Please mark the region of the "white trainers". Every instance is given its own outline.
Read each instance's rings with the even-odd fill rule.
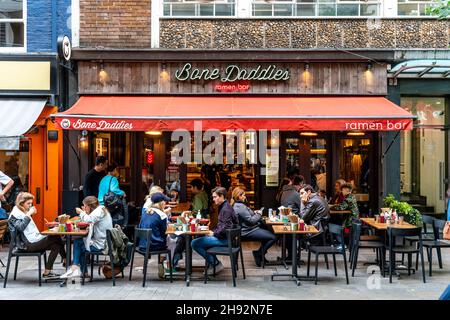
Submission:
[[[69,276],[72,278],[78,277],[78,278],[82,277],[82,274],[79,268],[78,268]]]
[[[67,272],[60,276],[60,279],[67,279],[67,278],[71,277],[71,276],[73,273],[75,271],[70,268]]]
[[[216,268],[216,274],[220,272],[224,269],[224,264],[223,266],[222,262],[220,262],[216,265],[215,270]]]

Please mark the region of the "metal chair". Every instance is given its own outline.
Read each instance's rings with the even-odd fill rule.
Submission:
[[[422,227],[404,229],[404,228],[388,227],[387,231],[388,235],[389,257],[390,261],[389,266],[389,280],[392,284],[392,273],[395,268],[395,254],[408,254],[408,273],[410,276],[411,270],[411,264],[412,254],[420,254],[422,267],[423,280],[424,284],[426,282],[425,275],[423,254]],[[416,235],[418,238],[418,247],[412,246],[396,246],[395,241],[395,237],[415,237]]]
[[[348,270],[347,266],[346,251],[344,237],[344,227],[338,225],[332,224],[328,224],[328,228],[330,235],[331,241],[331,245],[327,246],[310,246],[308,252],[307,276],[309,276],[310,265],[311,255],[313,252],[315,255],[315,283],[317,286],[318,276],[318,259],[319,255],[324,255],[331,254],[333,257],[335,276],[337,276],[336,253],[343,256],[346,279],[347,284],[349,284]],[[334,246],[335,242],[336,242],[338,246]]]
[[[110,260],[111,269],[113,286],[115,286],[115,282],[114,261],[112,251],[113,246],[112,239],[111,230],[107,230],[106,233],[107,242],[108,248],[108,253],[105,255],[102,251],[98,252],[94,252],[86,251],[85,254],[85,259],[86,263],[85,268],[87,268],[88,261],[90,261],[91,269],[90,282],[94,281],[93,280],[94,258],[94,257],[98,258],[100,256],[108,256]],[[82,271],[82,285],[84,285],[85,281],[85,277],[86,269]],[[122,278],[124,278],[123,268],[121,271]]]
[[[220,255],[225,256],[229,256],[230,258],[232,273],[233,282],[233,286],[236,287],[236,283],[238,260],[240,254],[242,270],[244,279],[246,278],[245,271],[242,248],[241,245],[241,229],[239,226],[238,228],[228,229],[226,230],[227,236],[227,247],[212,247],[207,250],[207,254],[215,256]],[[205,258],[205,274],[204,283],[207,284],[208,271],[208,263]],[[214,277],[215,275],[215,265],[214,267]]]
[[[352,270],[352,277],[354,277],[354,274],[358,260],[359,249],[375,249],[377,253],[377,257],[382,258],[379,260],[380,264],[383,277],[385,273],[384,267],[385,265],[385,245],[380,241],[361,241],[360,238],[361,232],[361,228],[362,224],[353,222],[352,225],[352,245],[350,253],[350,266]]]
[[[172,273],[171,260],[172,262],[171,252],[169,249],[159,250],[154,251],[150,250],[151,239],[152,235],[152,229],[147,229],[135,228],[134,237],[134,242],[132,251],[131,260],[129,279],[131,281],[135,252],[136,252],[144,256],[143,277],[143,281],[142,286],[145,287],[146,280],[147,276],[147,272],[148,260],[151,256],[157,254],[158,256],[158,261],[159,263],[160,255],[163,254],[168,255],[168,259],[170,267],[170,282],[172,283],[173,279],[172,278]],[[146,247],[144,251],[139,248],[139,243],[141,239],[146,239]]]
[[[10,228],[11,241],[10,242],[8,258],[4,279],[4,283],[3,287],[6,288],[7,281],[10,267],[11,260],[15,257],[16,259],[14,273],[14,280],[16,280],[19,260],[20,257],[38,257],[38,272],[39,286],[43,285],[42,284],[42,271],[41,258],[44,257],[44,265],[46,262],[46,252],[45,250],[37,252],[25,252],[16,248],[15,240],[16,238],[16,231],[14,231]]]
[[[434,237],[434,241],[424,241],[423,246],[427,251],[427,256],[429,263],[429,276],[432,277],[432,252],[434,248],[436,249],[438,258],[439,268],[441,269],[443,268],[442,259],[441,248],[450,248],[450,243],[443,241],[441,235],[447,221],[442,220],[434,219],[433,229]]]

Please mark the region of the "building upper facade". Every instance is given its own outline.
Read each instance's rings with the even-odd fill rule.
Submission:
[[[269,49],[273,48],[306,49],[361,48],[366,49],[377,48],[448,48],[450,40],[450,20],[439,20],[428,15],[426,8],[433,5],[431,1],[381,0],[200,0],[134,0],[78,0],[74,12],[79,10],[79,19],[78,26],[80,47],[101,48],[231,49]]]
[[[0,53],[17,53],[56,52],[57,38],[60,35],[66,35],[71,36],[72,22],[72,0],[0,0]]]

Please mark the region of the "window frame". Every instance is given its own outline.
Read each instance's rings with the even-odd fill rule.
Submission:
[[[161,0],[161,17],[164,18],[237,18],[237,10],[238,6],[237,3],[239,0],[212,0],[208,2],[204,2],[200,0],[189,0],[173,1],[169,1]],[[177,5],[181,4],[186,5],[192,5],[195,13],[194,15],[173,15],[173,4]],[[234,6],[234,14],[230,15],[216,15],[216,5],[228,5],[226,4]],[[200,15],[200,5],[213,5],[213,15]],[[170,5],[169,14],[165,16],[164,10],[165,12],[165,5]]]
[[[23,23],[24,33],[23,37],[24,41],[24,43],[22,47],[0,47],[0,53],[26,53],[27,51],[27,0],[21,0],[23,1],[22,6],[23,13],[21,19],[6,19],[0,18],[0,23]]]

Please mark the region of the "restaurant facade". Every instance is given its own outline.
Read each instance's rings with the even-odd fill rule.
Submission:
[[[82,151],[89,168],[97,155],[104,155],[119,165],[121,187],[126,192],[129,201],[141,204],[152,183],[170,189],[172,185],[179,183],[181,201],[190,200],[189,181],[203,176],[228,189],[237,186],[244,187],[252,207],[275,207],[275,196],[283,178],[291,172],[297,171],[319,190],[324,190],[329,197],[334,193],[334,180],[342,178],[352,183],[363,210],[378,210],[380,191],[389,192],[381,173],[390,167],[379,160],[391,141],[384,136],[389,131],[411,130],[413,116],[385,98],[387,91],[387,64],[393,55],[392,51],[366,51],[364,59],[348,53],[330,51],[300,52],[243,51],[229,52],[212,51],[202,52],[163,50],[144,50],[99,52],[95,50],[79,49],[73,53],[78,66],[78,91],[81,96],[72,108],[55,116],[56,124],[63,129],[72,130],[87,143]],[[176,157],[180,140],[172,137],[180,129],[191,133],[191,158],[180,164]],[[220,161],[213,162],[201,154],[215,140],[204,134],[212,129],[218,129],[223,152]],[[195,146],[196,133],[201,132],[202,145]],[[276,159],[271,159],[271,149],[279,149]],[[266,131],[269,138],[265,140],[259,133]],[[239,161],[242,151],[244,159]]]

